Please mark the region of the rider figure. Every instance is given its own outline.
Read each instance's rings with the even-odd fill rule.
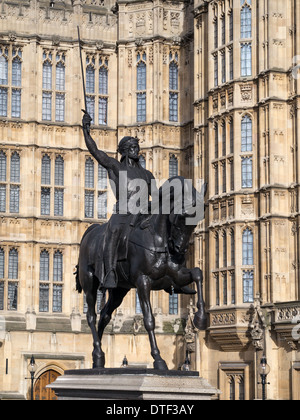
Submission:
[[[126,214],[120,209],[119,192],[120,184],[123,189],[125,183],[121,183],[120,176],[126,175],[125,179],[127,183],[126,187],[127,203],[137,192],[136,187],[132,188],[132,181],[139,179],[144,180],[148,186],[148,199],[151,191],[151,181],[154,177],[153,174],[142,167],[139,162],[139,155],[140,149],[137,138],[129,137],[125,137],[119,142],[118,151],[121,155],[120,162],[116,159],[110,157],[104,152],[98,149],[96,144],[90,135],[90,124],[92,119],[89,114],[85,112],[82,122],[84,136],[87,148],[96,160],[107,170],[109,179],[114,182],[116,198],[117,202],[115,207],[115,211],[108,222],[106,239],[104,246],[104,263],[106,275],[102,287],[109,288],[113,288],[117,287],[117,277],[116,268],[118,257],[117,253],[119,241],[124,228],[129,224],[134,225],[137,216],[130,213],[128,207]]]

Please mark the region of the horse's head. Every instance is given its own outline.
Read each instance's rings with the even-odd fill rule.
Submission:
[[[163,185],[168,183],[170,193],[169,198],[170,202],[169,225],[169,236],[168,243],[171,254],[178,254],[183,255],[187,252],[191,235],[199,221],[203,219],[204,215],[204,197],[206,189],[206,185],[205,183],[200,193],[195,189],[191,182],[182,177],[173,177]]]
[[[186,225],[186,216],[178,214],[171,214],[169,217],[169,223],[170,221],[168,244],[169,250],[171,254],[177,254],[184,256],[188,250],[190,238],[193,231],[195,227]]]

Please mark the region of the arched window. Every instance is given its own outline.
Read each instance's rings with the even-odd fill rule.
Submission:
[[[102,65],[99,70],[99,94],[102,94],[107,95],[108,93],[108,71],[106,67]]]
[[[175,61],[171,61],[170,65],[169,66],[169,89],[172,90],[178,90],[178,63]]]
[[[169,295],[169,314],[172,315],[177,315],[178,313],[178,294],[174,293],[171,295]]]
[[[240,31],[241,35],[241,39],[250,39],[252,36],[252,15],[251,6],[252,0],[241,0],[241,26]],[[252,76],[252,46],[251,42],[246,42],[241,44],[241,76],[243,77]]]
[[[9,259],[8,274],[8,278],[11,279],[18,279],[18,251],[14,248],[9,251]]]
[[[5,253],[3,248],[0,248],[0,279],[4,279],[4,275],[5,271],[4,273],[5,265]]]
[[[251,43],[245,43],[241,44],[241,76],[243,77],[247,77],[252,75],[252,47]]]
[[[41,180],[42,185],[50,185],[51,183],[51,160],[49,156],[48,155],[44,155],[42,159],[42,163]]]
[[[242,241],[243,261],[243,265],[253,265],[254,263],[253,250],[254,243],[253,242],[253,232],[248,228],[243,232]]]
[[[94,188],[94,162],[91,158],[87,158],[85,164],[85,187],[88,188]]]
[[[87,158],[85,164],[85,188],[94,189],[94,162],[91,158]],[[85,217],[88,218],[93,218],[94,216],[94,200],[95,194],[93,190],[85,190]]]
[[[40,257],[40,281],[49,281],[49,255],[48,251],[45,250],[41,252]]]
[[[51,160],[49,156],[48,155],[44,155],[42,159],[41,180],[41,184],[44,185],[50,185],[51,183]],[[41,187],[41,215],[50,215],[50,210],[51,192],[50,188]]]
[[[252,135],[252,120],[250,116],[247,115],[242,118],[241,127],[241,151],[244,152],[248,151],[252,151],[253,138]]]
[[[247,270],[243,271],[243,302],[246,303],[253,303],[254,301],[254,271],[252,270]]]
[[[217,52],[213,54],[214,66],[214,86],[217,87],[219,83],[219,73],[218,58],[218,54]]]
[[[50,90],[52,89],[52,65],[50,61],[51,60],[46,60],[43,64],[43,89]]]
[[[42,312],[48,312],[49,310],[49,255],[48,251],[44,250],[40,253],[40,275],[39,296],[39,311]],[[42,282],[46,282],[47,283],[42,283]]]
[[[6,48],[0,47],[0,85],[7,85],[8,83],[8,49]]]
[[[51,121],[52,117],[52,91],[51,93],[52,87],[52,66],[51,62],[47,60],[43,64],[43,83],[42,88],[43,86],[42,109],[42,119],[46,121]]]
[[[98,116],[98,120],[99,124],[103,125],[107,125],[108,115],[108,96],[107,98],[108,92],[108,60],[102,60],[102,58],[100,58],[99,63],[100,66],[99,71],[99,93],[100,97],[99,95],[98,109],[99,113]]]
[[[243,39],[252,37],[252,17],[251,4],[251,0],[241,0],[242,9],[241,10],[241,38]]]
[[[175,122],[179,121],[178,120],[178,98],[179,94],[178,90],[179,88],[178,84],[179,80],[178,67],[178,54],[176,53],[174,59],[170,62],[169,69],[169,120]],[[172,59],[172,52],[170,55],[170,59]]]
[[[147,74],[146,61],[146,55],[144,52],[141,56],[140,52],[137,56],[137,122],[145,122],[146,120],[146,78]]]
[[[6,48],[0,47],[0,85],[8,85],[8,49]],[[8,88],[5,86],[0,88],[0,116],[4,116],[5,117],[7,116],[8,94]]]
[[[95,58],[93,58],[87,57],[86,64],[87,64],[86,71],[86,91],[87,95],[86,99],[87,103],[87,111],[90,115],[92,119],[92,123],[94,123],[95,119],[95,95],[94,97],[95,91]]]
[[[57,156],[55,160],[55,185],[59,186],[63,186],[64,184],[64,160],[61,156]]]
[[[56,66],[56,90],[60,91],[64,91],[65,89],[65,67],[63,62],[61,61],[59,61]],[[60,60],[60,57],[57,58]]]
[[[41,215],[50,215],[50,198],[51,200],[50,193],[51,195],[50,188],[49,188],[42,187],[41,190]]]
[[[214,25],[214,47],[215,49],[218,48],[218,17],[216,16],[213,23]]]
[[[16,118],[20,118],[21,116],[21,91],[20,86],[21,88],[22,68],[22,59],[21,61],[22,52],[19,50],[13,49],[13,53],[14,57],[12,61],[12,87],[13,85],[12,94],[12,108],[11,113],[12,111],[12,117]]]
[[[86,69],[86,93],[95,93],[95,70],[93,65],[91,64],[89,64]]]
[[[61,282],[63,279],[63,256],[61,252],[60,251],[56,251],[54,255],[53,262],[53,281],[57,282]]]
[[[252,158],[248,157],[246,158],[242,158],[242,169],[242,188],[252,188],[253,186],[253,175]]]
[[[178,55],[176,52],[174,58],[172,53],[170,53],[170,59],[171,61],[169,67],[169,120],[172,121],[177,122],[178,120],[178,94],[179,96],[178,88],[179,90],[178,83]]]
[[[14,152],[11,157],[10,179],[12,183],[13,182],[20,183],[20,157],[18,153],[16,152]]]
[[[146,90],[146,64],[144,60],[143,62],[139,54],[138,56],[137,73],[137,89],[138,91],[142,91]],[[142,56],[145,58],[146,58],[146,56]]]
[[[57,284],[62,282],[63,280],[63,256],[61,252],[57,250],[54,254],[53,261],[53,289],[52,293],[53,295],[52,308],[53,312],[57,313],[62,312],[62,292],[63,288],[62,284]]]
[[[10,202],[9,209],[10,213],[19,213],[20,194],[20,186],[18,185],[10,185]]]
[[[176,177],[174,176],[178,176],[178,160],[176,156],[175,155],[171,155],[169,159],[169,178]]]

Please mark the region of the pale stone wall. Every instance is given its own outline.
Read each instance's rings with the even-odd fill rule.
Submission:
[[[0,46],[22,49],[22,88],[21,118],[11,118],[11,95],[8,96],[8,116],[0,118],[0,150],[6,154],[9,175],[11,155],[16,151],[20,157],[20,209],[18,214],[9,213],[9,178],[4,182],[7,187],[6,211],[0,214],[0,247],[5,250],[4,307],[0,314],[6,325],[6,335],[0,337],[0,392],[26,397],[29,387],[27,364],[34,353],[38,367],[38,375],[51,368],[61,373],[68,368],[91,367],[91,337],[83,312],[83,296],[76,293],[73,273],[77,263],[80,240],[87,227],[104,220],[84,218],[85,160],[89,157],[80,128],[83,100],[77,29],[79,24],[82,43],[83,63],[89,58],[108,60],[108,120],[106,126],[94,124],[92,135],[99,147],[116,158],[117,142],[125,135],[137,136],[148,168],[158,180],[169,178],[169,156],[176,155],[180,174],[195,180],[204,179],[208,182],[206,219],[196,229],[188,263],[204,270],[204,287],[206,306],[209,312],[208,333],[197,332],[197,341],[187,342],[183,335],[190,297],[180,297],[178,315],[169,315],[168,295],[158,292],[152,293],[152,305],[156,317],[159,347],[170,368],[177,369],[183,362],[187,344],[192,348],[192,367],[222,391],[221,398],[230,399],[230,381],[234,381],[236,396],[242,387],[246,399],[260,398],[256,365],[265,350],[271,369],[268,390],[268,398],[298,399],[299,395],[299,345],[292,335],[293,317],[299,314],[299,146],[299,83],[292,70],[300,63],[299,36],[300,12],[298,3],[293,1],[246,1],[252,12],[251,39],[241,39],[241,0],[178,2],[119,1],[117,11],[113,1],[57,1],[52,10],[46,0],[6,1],[0,4]],[[148,340],[139,315],[135,314],[135,291],[131,291],[114,317],[104,338],[108,366],[119,366],[126,353],[130,364],[152,365]],[[42,121],[42,64],[44,51],[66,54],[65,122],[55,123],[53,100],[51,121]],[[51,274],[54,254],[58,249],[63,255],[63,297],[62,314],[52,313],[52,281],[50,285],[49,313],[39,313],[39,260],[42,249],[49,252]],[[136,123],[137,57],[146,54],[147,75],[146,92],[146,122]],[[178,122],[169,122],[169,62],[177,53],[179,68],[179,96]],[[13,248],[18,250],[19,264],[17,311],[8,311],[8,253]],[[41,216],[41,160],[44,155],[51,157],[51,208],[49,216]],[[64,158],[64,216],[54,216],[54,163],[57,156]],[[253,266],[242,265],[242,234],[247,227],[252,230],[254,241]],[[252,151],[241,152],[241,122],[246,115],[252,119]],[[241,46],[243,42],[252,44],[251,76],[241,77]],[[253,302],[243,302],[243,274],[244,270],[254,270]],[[253,181],[252,188],[242,188],[241,160],[251,156]],[[218,57],[218,85],[214,83],[214,56]],[[222,84],[222,56],[226,57],[226,80]],[[218,22],[218,46],[214,44],[214,25]],[[219,265],[216,264],[216,235],[219,239]],[[222,18],[226,19],[225,44],[222,39]],[[233,55],[233,79],[230,80],[230,50]],[[222,147],[223,127],[226,127],[226,151]],[[108,217],[112,210],[114,200],[109,196]],[[233,16],[233,38],[230,38],[230,16]],[[217,156],[215,141],[216,125],[219,133]],[[231,122],[233,127],[231,148],[230,129]],[[262,336],[263,327],[266,331],[265,343]],[[216,193],[216,170],[219,186]]]

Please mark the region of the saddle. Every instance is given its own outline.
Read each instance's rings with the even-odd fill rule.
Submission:
[[[134,242],[136,245],[141,246],[155,252],[166,252],[165,248],[161,249],[154,246],[152,229],[150,225],[148,217],[144,217],[140,215],[132,215],[128,220],[128,222],[123,224],[123,230],[119,238],[117,249],[117,261],[122,262],[126,261],[128,257],[128,252],[129,244],[131,233],[134,229],[141,229],[141,232],[149,228],[150,236],[152,240],[150,244],[145,245],[145,241],[141,238],[135,239]],[[106,230],[103,241],[99,241],[97,253],[97,257],[95,261],[94,268],[94,273],[99,280],[100,284],[103,284],[105,276],[104,259],[104,248],[105,240],[109,239],[108,236],[110,231]]]

